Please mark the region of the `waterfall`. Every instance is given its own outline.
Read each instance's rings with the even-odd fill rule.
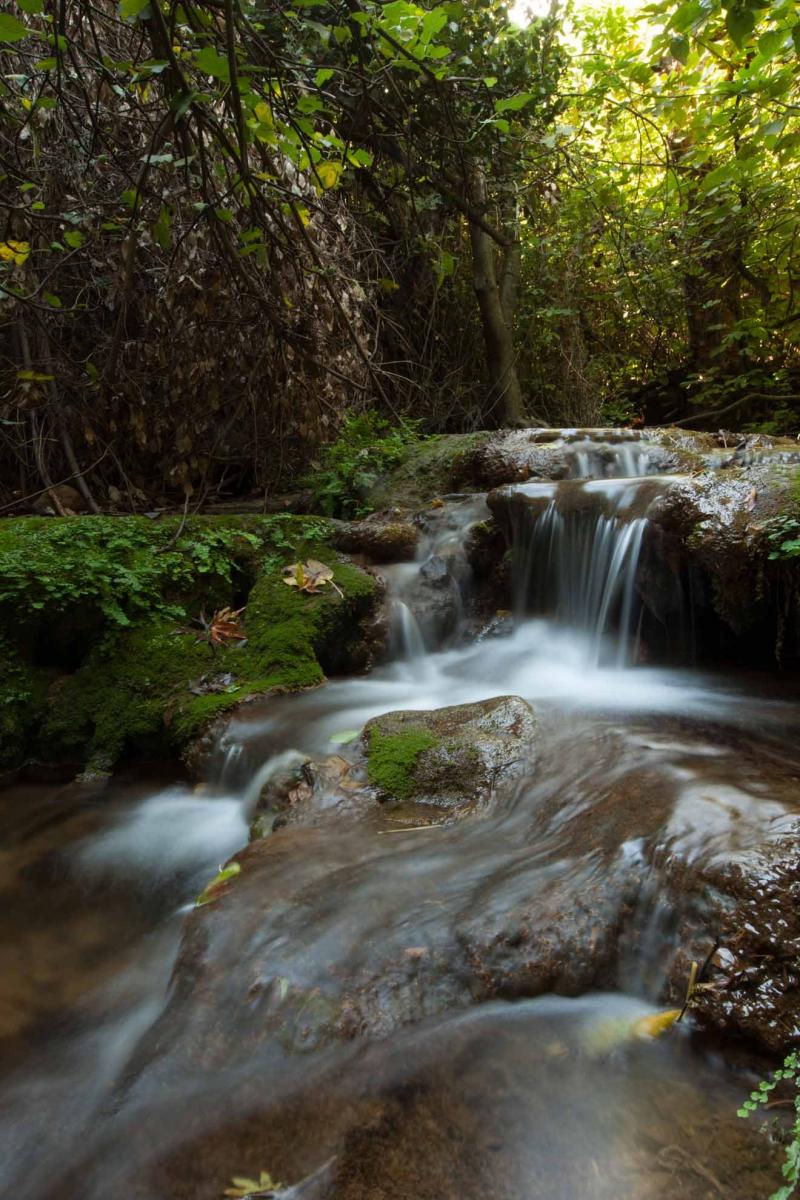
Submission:
[[[418,622],[407,603],[399,599],[393,599],[391,607],[391,646],[394,657],[411,661],[420,660],[426,655],[426,649],[424,639]]]
[[[639,608],[636,583],[640,553],[648,523],[646,511],[659,483],[654,477],[635,479],[622,477],[618,479],[520,485],[512,491],[512,530],[515,553],[515,607],[519,614],[532,613],[548,617],[588,637],[589,661],[594,666],[603,661],[622,667],[636,658]]]

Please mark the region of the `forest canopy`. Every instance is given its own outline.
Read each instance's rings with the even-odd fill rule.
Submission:
[[[429,3],[305,0],[14,0],[0,12],[0,350],[0,506],[14,512],[35,492],[67,479],[78,486],[90,508],[142,508],[162,498],[226,496],[286,487],[336,433],[344,415],[376,410],[393,424],[415,419],[425,431],[459,431],[503,425],[677,422],[785,433],[800,433],[800,213],[798,209],[800,12],[795,1],[652,3],[638,12],[608,5],[558,6],[520,26],[497,1]]]

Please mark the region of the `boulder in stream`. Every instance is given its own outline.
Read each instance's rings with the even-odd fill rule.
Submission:
[[[441,808],[456,814],[467,812],[486,802],[500,783],[529,769],[534,753],[537,720],[529,704],[517,696],[503,696],[476,703],[447,707],[431,711],[395,711],[368,721],[362,736],[369,778],[384,800]]]

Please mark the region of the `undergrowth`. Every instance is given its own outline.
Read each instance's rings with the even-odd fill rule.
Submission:
[[[379,476],[402,461],[410,445],[419,440],[418,422],[407,421],[402,426],[393,426],[372,410],[366,413],[346,417],[339,436],[335,441],[324,448],[319,466],[305,481],[312,491],[314,507],[328,516],[355,517],[363,516],[371,510],[367,497],[369,490]]]
[[[770,519],[764,523],[764,528],[770,548],[769,558],[774,561],[794,558],[800,556],[800,472],[796,472],[792,481],[791,490],[792,505],[789,510]]]
[[[763,1079],[738,1111],[739,1116],[746,1119],[761,1109],[765,1109],[770,1099],[770,1094],[780,1081],[787,1081],[793,1084],[795,1089],[794,1104],[795,1118],[793,1126],[785,1143],[785,1154],[782,1173],[786,1182],[771,1195],[769,1200],[787,1200],[795,1194],[800,1183],[800,1082],[797,1077],[800,1066],[800,1054],[792,1051],[784,1061],[783,1067],[774,1072],[769,1079]]]

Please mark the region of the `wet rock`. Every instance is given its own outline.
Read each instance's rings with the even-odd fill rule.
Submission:
[[[370,779],[386,799],[432,805],[456,813],[468,812],[489,800],[499,785],[530,768],[535,753],[536,719],[530,705],[519,697],[500,697],[491,700],[430,711],[405,711],[385,714],[368,722],[362,735]]]
[[[416,552],[419,534],[415,526],[397,514],[377,514],[362,521],[343,523],[338,526],[332,540],[337,548],[349,554],[363,554],[376,563],[382,563],[412,560]]]
[[[703,980],[692,1001],[692,1016],[698,1025],[729,1037],[745,1038],[771,1054],[783,1055],[800,1041],[800,823],[791,834],[775,844],[766,843],[738,862],[671,863],[667,878],[677,910],[683,913],[680,949],[672,964],[669,979],[672,997],[681,999],[693,961],[705,966]]]
[[[338,825],[349,819],[361,819],[375,808],[375,790],[369,785],[363,759],[349,760],[335,753],[318,762],[309,760],[271,780],[262,790],[254,820],[251,826],[251,840],[290,825],[316,826],[334,820]]]
[[[450,573],[447,563],[441,557],[430,569],[430,574],[426,573],[427,563],[421,570],[403,589],[402,598],[412,613],[422,634],[426,646],[430,651],[440,647],[456,632],[461,606],[461,594],[457,583]]]
[[[433,587],[447,587],[452,579],[448,563],[439,555],[433,555],[420,567],[420,574],[426,583]]]
[[[762,459],[749,466],[706,471],[689,478],[678,480],[658,498],[647,511],[652,530],[660,540],[654,552],[652,541],[643,563],[653,578],[643,576],[640,589],[644,603],[656,612],[664,597],[664,570],[653,569],[659,557],[675,577],[684,573],[684,590],[701,623],[701,643],[726,645],[736,654],[737,642],[755,631],[759,654],[769,653],[777,633],[774,588],[777,573],[769,558],[771,547],[766,536],[771,519],[792,507],[790,474]],[[712,616],[725,628],[719,633],[710,626]]]

